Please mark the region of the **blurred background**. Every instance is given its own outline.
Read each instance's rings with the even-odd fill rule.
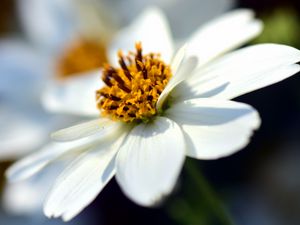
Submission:
[[[0,5],[0,166],[1,175],[0,184],[1,197],[0,216],[0,225],[64,224],[59,220],[49,220],[44,217],[41,209],[46,187],[54,180],[38,178],[18,186],[5,184],[4,171],[12,162],[27,154],[36,150],[48,141],[48,136],[51,131],[65,126],[81,118],[53,115],[45,112],[39,100],[43,87],[53,79],[65,79],[69,74],[99,67],[106,57],[101,54],[116,30],[129,23],[148,5],[157,5],[165,11],[170,22],[174,37],[180,42],[200,25],[221,14],[235,8],[251,8],[265,24],[264,32],[250,44],[268,42],[285,44],[300,48],[300,0],[294,0],[230,0],[148,0],[72,0],[1,0]],[[219,199],[235,224],[248,225],[252,224],[269,225],[300,225],[300,76],[294,76],[282,82],[238,98],[237,100],[251,105],[259,111],[262,119],[262,126],[255,134],[250,143],[245,149],[227,158],[211,161],[198,161],[190,159],[203,174]],[[69,224],[135,225],[170,224],[199,225],[222,224],[208,206],[202,193],[199,181],[188,176],[184,168],[175,192],[159,207],[150,209],[137,206],[123,195],[113,179],[92,204]],[[102,60],[76,67],[76,60],[96,58]],[[50,170],[51,176],[55,177],[56,171]]]

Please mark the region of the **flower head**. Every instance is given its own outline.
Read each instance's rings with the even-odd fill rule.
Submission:
[[[64,126],[68,126],[78,120],[77,117],[48,114],[41,106],[40,97],[45,88],[45,84],[50,84],[68,81],[55,78],[64,78],[96,68],[100,68],[104,60],[104,54],[105,50],[103,42],[111,35],[114,27],[106,18],[104,23],[100,20],[106,16],[97,17],[97,23],[92,18],[83,20],[89,24],[97,24],[97,29],[88,30],[85,23],[79,24],[82,20],[78,13],[88,10],[77,8],[78,1],[61,0],[57,1],[47,0],[24,0],[16,3],[21,20],[22,30],[29,39],[6,37],[0,39],[0,91],[1,95],[0,104],[1,123],[0,134],[1,147],[0,152],[0,161],[11,161],[19,159],[41,147],[48,140],[49,132]],[[38,176],[16,184],[6,184],[3,190],[3,207],[9,214],[29,214],[34,215],[40,213],[44,198],[51,187],[52,181],[58,174],[58,167],[63,167],[61,162],[49,167]],[[86,8],[99,9],[93,6],[99,4],[91,1],[84,4]],[[101,38],[94,38],[95,33],[102,34]],[[52,64],[57,64],[57,70],[53,70]],[[101,9],[109,13],[101,4]],[[111,29],[104,29],[108,25]],[[100,26],[100,22],[106,25]],[[84,28],[87,32],[82,31]],[[80,40],[78,37],[80,32]],[[60,56],[57,56],[58,51]]]
[[[55,132],[52,136],[54,140],[62,142],[20,161],[8,170],[7,175],[13,180],[22,179],[34,174],[52,162],[66,156],[78,155],[58,178],[45,204],[44,213],[50,217],[62,217],[66,221],[75,216],[94,199],[114,175],[126,195],[140,205],[149,206],[155,204],[172,191],[181,170],[186,155],[199,159],[214,159],[231,155],[247,145],[253,132],[260,124],[260,119],[256,110],[249,105],[229,100],[235,97],[280,81],[298,72],[300,68],[296,63],[300,60],[300,52],[296,49],[283,45],[267,44],[252,46],[223,55],[224,53],[256,36],[261,30],[261,23],[253,18],[253,13],[248,10],[237,10],[222,17],[201,28],[187,40],[188,44],[181,48],[173,56],[173,44],[165,18],[158,9],[151,8],[130,26],[121,31],[109,48],[112,57],[107,65],[101,71],[101,81],[99,72],[87,78],[74,79],[72,83],[65,86],[58,92],[50,93],[53,107],[55,101],[57,111],[95,115],[97,119]],[[117,53],[117,48],[127,51],[136,43],[136,51],[127,55],[122,52]],[[97,101],[91,102],[90,98],[94,98],[95,92]]]
[[[171,68],[161,60],[158,54],[153,53],[145,55],[142,54],[142,47],[141,43],[136,43],[136,53],[131,53],[125,58],[120,50],[119,55],[118,53],[120,68],[115,68],[109,65],[105,65],[102,75],[102,79],[106,86],[98,90],[96,96],[98,107],[102,112],[102,116],[109,116],[113,119],[120,120],[126,122],[138,121],[151,119],[153,116],[157,115],[156,104],[158,99],[171,77]]]

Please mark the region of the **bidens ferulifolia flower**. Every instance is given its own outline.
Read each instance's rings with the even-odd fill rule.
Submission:
[[[202,159],[214,159],[230,155],[241,149],[248,143],[253,131],[259,127],[260,119],[257,111],[247,104],[231,101],[230,99],[280,81],[298,72],[299,68],[300,52],[292,47],[273,44],[264,44],[248,47],[223,55],[224,53],[256,36],[261,30],[261,23],[253,18],[253,13],[248,10],[238,10],[217,19],[196,31],[182,48],[173,55],[173,42],[165,19],[160,10],[152,8],[145,12],[135,23],[121,31],[110,47],[110,64],[105,65],[101,72],[89,77],[79,78],[45,95],[44,100],[50,102],[52,110],[93,115],[97,118],[88,122],[58,131],[52,135],[54,140],[63,142],[52,146],[17,163],[8,170],[7,175],[12,180],[19,180],[34,174],[54,161],[67,157],[71,158],[78,155],[59,177],[56,181],[46,201],[44,211],[48,217],[62,217],[66,221],[75,216],[94,199],[114,175],[126,195],[140,205],[149,206],[154,204],[171,192],[179,175],[186,156]],[[136,44],[136,51],[127,52]],[[96,102],[90,102],[96,96]]]

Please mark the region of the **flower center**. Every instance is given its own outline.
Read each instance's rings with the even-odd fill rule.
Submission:
[[[108,64],[104,66],[102,78],[106,86],[97,91],[96,95],[97,105],[104,116],[109,116],[113,119],[120,120],[125,122],[140,121],[145,121],[157,114],[156,106],[157,100],[171,77],[171,71],[170,66],[166,65],[160,58],[159,54],[152,53],[144,55],[143,56],[141,43],[136,43],[136,53],[130,52],[125,57],[121,51],[118,52],[118,60],[120,67],[116,69]]]
[[[58,78],[62,79],[70,77],[76,75],[80,75],[80,73],[99,68],[103,65],[104,62],[107,62],[105,46],[100,42],[98,42],[81,38],[71,43],[71,45],[66,48],[58,63],[57,67],[58,73]]]

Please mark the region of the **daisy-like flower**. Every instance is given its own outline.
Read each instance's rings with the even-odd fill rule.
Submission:
[[[89,77],[73,79],[73,83],[67,83],[58,89],[54,89],[45,96],[44,101],[57,111],[94,115],[96,119],[58,131],[52,135],[53,139],[60,142],[18,162],[7,171],[7,176],[12,180],[19,180],[31,176],[50,164],[58,160],[75,157],[57,179],[44,205],[44,212],[49,217],[62,217],[65,221],[70,220],[90,204],[110,180],[114,176],[125,194],[136,203],[145,206],[152,206],[172,191],[187,156],[199,159],[215,159],[233,154],[244,147],[248,143],[253,131],[259,127],[260,119],[256,110],[247,104],[231,101],[230,99],[280,81],[299,71],[300,51],[291,47],[273,44],[264,44],[248,47],[225,54],[230,50],[241,45],[258,34],[262,27],[261,22],[253,18],[253,12],[245,9],[237,10],[223,16],[202,27],[194,33],[184,46],[174,54],[171,34],[163,14],[157,8],[150,8],[139,17],[133,24],[121,31],[113,41],[110,48],[110,64],[106,64],[98,74]]]
[[[82,117],[67,116],[50,114],[43,109],[40,98],[45,89],[45,85],[54,82],[68,82],[68,77],[78,73],[93,70],[101,67],[105,49],[101,41],[107,39],[114,27],[103,14],[96,18],[92,17],[100,7],[105,10],[103,6],[91,1],[82,7],[78,1],[60,0],[19,0],[16,5],[21,24],[25,34],[30,40],[22,39],[18,37],[8,37],[0,39],[0,91],[1,95],[0,102],[0,139],[1,143],[0,150],[0,165],[5,161],[14,161],[33,152],[49,141],[49,132],[72,124],[76,121],[82,120]],[[48,168],[37,176],[15,184],[6,184],[1,191],[1,204],[8,215],[21,216],[25,219],[42,215],[41,208],[46,194],[51,186],[52,181],[59,173],[64,164],[60,162]],[[93,42],[91,36],[99,36],[99,32],[104,34],[99,42]],[[81,19],[85,13],[89,13],[90,18],[85,20],[89,25],[84,24]],[[79,33],[91,39],[78,38]],[[110,25],[110,29],[106,29],[102,24]],[[98,27],[93,32],[89,26]],[[70,41],[70,37],[75,37],[76,41]],[[94,14],[90,13],[92,7]],[[42,222],[37,219],[37,223]]]
[[[106,46],[117,27],[116,26],[120,19],[125,20],[130,20],[128,13],[125,8],[115,4],[108,6],[111,2],[98,1],[64,0],[18,0],[16,5],[24,33],[28,40],[8,37],[0,40],[0,91],[1,95],[0,104],[1,123],[0,136],[1,143],[0,152],[0,163],[4,160],[15,160],[32,152],[48,141],[48,132],[74,123],[74,121],[82,120],[82,117],[48,114],[42,107],[40,101],[41,92],[45,92],[44,98],[49,100],[45,106],[51,111],[55,111],[59,105],[46,96],[54,90],[60,90],[60,86],[72,81],[72,76],[90,75],[90,71],[100,68],[106,59]],[[2,193],[2,204],[6,211],[14,215],[26,215],[31,216],[39,214],[44,197],[51,185],[53,179],[57,176],[64,164],[59,163],[53,164],[37,176],[17,183],[6,184]],[[227,0],[213,0],[208,4],[201,2],[196,5],[205,10],[205,15],[197,13],[190,20],[196,21],[195,16],[200,15],[197,19],[204,19],[210,16],[219,14],[231,5]],[[139,11],[151,1],[122,1],[122,3],[131,4],[130,13]],[[90,100],[82,107],[82,111],[75,113],[80,115],[85,114],[89,116],[89,104],[95,108],[94,99],[94,90],[80,93],[91,94]],[[174,0],[170,5],[165,2],[157,2],[169,12],[170,19],[174,18],[174,11],[170,9],[178,6],[181,1]],[[191,4],[186,4],[180,15],[176,14],[176,19],[173,23],[185,14],[189,7],[195,7],[194,0],[187,0]],[[69,145],[48,143],[43,149],[64,148],[69,148]],[[97,84],[100,77],[97,72]],[[111,8],[115,9],[112,15]]]

